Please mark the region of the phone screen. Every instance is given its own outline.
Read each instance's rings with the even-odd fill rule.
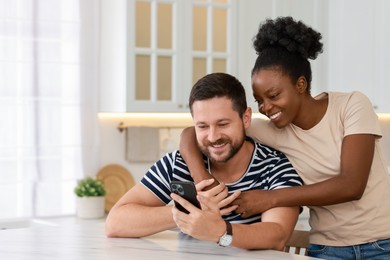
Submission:
[[[193,182],[173,181],[170,184],[172,194],[173,193],[175,193],[179,195],[197,207],[201,209],[200,204],[196,197],[197,193],[196,188]],[[177,202],[175,201],[174,200],[175,205],[179,210],[188,214],[189,212]]]

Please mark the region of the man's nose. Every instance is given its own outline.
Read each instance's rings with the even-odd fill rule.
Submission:
[[[211,143],[215,142],[220,139],[220,132],[217,127],[210,127],[208,135],[208,139]]]

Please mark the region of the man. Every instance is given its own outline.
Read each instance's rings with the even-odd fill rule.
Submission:
[[[231,75],[220,73],[214,73],[201,78],[194,86],[190,94],[189,105],[196,131],[198,145],[204,156],[204,162],[210,173],[220,184],[206,191],[203,189],[213,184],[213,179],[200,182],[197,187],[201,210],[178,195],[170,192],[169,184],[172,180],[193,181],[186,165],[179,152],[175,151],[166,155],[153,165],[140,182],[127,192],[110,211],[106,224],[106,234],[110,237],[141,237],[177,227],[183,232],[195,238],[215,242],[223,246],[232,246],[249,249],[272,249],[283,250],[284,246],[295,226],[299,212],[299,207],[273,208],[259,215],[245,219],[239,214],[234,212],[235,207],[227,205],[241,193],[251,189],[262,189],[267,190],[302,185],[302,181],[299,177],[286,157],[278,151],[255,142],[245,135],[245,130],[250,126],[252,110],[247,107],[245,91],[241,83]],[[173,199],[190,212],[187,214],[167,204]]]

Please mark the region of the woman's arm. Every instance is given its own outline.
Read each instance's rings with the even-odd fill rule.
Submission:
[[[206,169],[204,165],[204,161],[203,160],[202,155],[198,147],[196,139],[196,135],[194,127],[188,127],[183,130],[181,134],[179,149],[181,155],[185,161],[190,171],[191,175],[195,182],[195,183],[199,183],[203,180],[213,178]],[[205,189],[208,189],[218,185],[218,181],[215,179],[214,183],[210,186]]]
[[[353,134],[345,137],[342,144],[340,174],[327,180],[314,184],[269,191],[252,191],[244,192],[232,203],[239,206],[236,210],[237,213],[243,213],[243,217],[247,217],[274,207],[284,207],[301,205],[310,206],[322,206],[336,204],[354,200],[359,200],[363,194],[365,189],[370,171],[374,153],[375,145],[375,136],[370,134]]]

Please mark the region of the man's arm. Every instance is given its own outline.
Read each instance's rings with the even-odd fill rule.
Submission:
[[[267,211],[262,214],[262,222],[251,224],[232,224],[233,230],[233,239],[232,246],[247,249],[268,249],[283,250],[286,242],[287,242],[297,222],[299,211],[299,207],[285,207],[281,208],[274,208]],[[176,194],[171,194],[172,198],[176,200],[192,214],[186,214],[181,212],[175,208],[172,209],[174,219],[180,229],[189,235],[197,239],[211,241],[217,243],[219,239],[226,231],[226,226],[219,212],[219,207],[212,199],[202,196],[198,196],[198,200],[201,202],[203,210],[198,209]]]
[[[232,245],[238,247],[248,249],[266,249],[283,250],[296,225],[299,213],[299,207],[280,207],[278,208],[273,208],[263,213],[262,214],[262,222],[247,225],[243,224],[233,224],[233,241]]]
[[[131,189],[113,206],[108,215],[106,222],[106,235],[109,237],[141,237],[153,234],[162,231],[175,228],[176,224],[173,220],[172,215],[171,206],[167,206],[145,187],[140,182]]]

